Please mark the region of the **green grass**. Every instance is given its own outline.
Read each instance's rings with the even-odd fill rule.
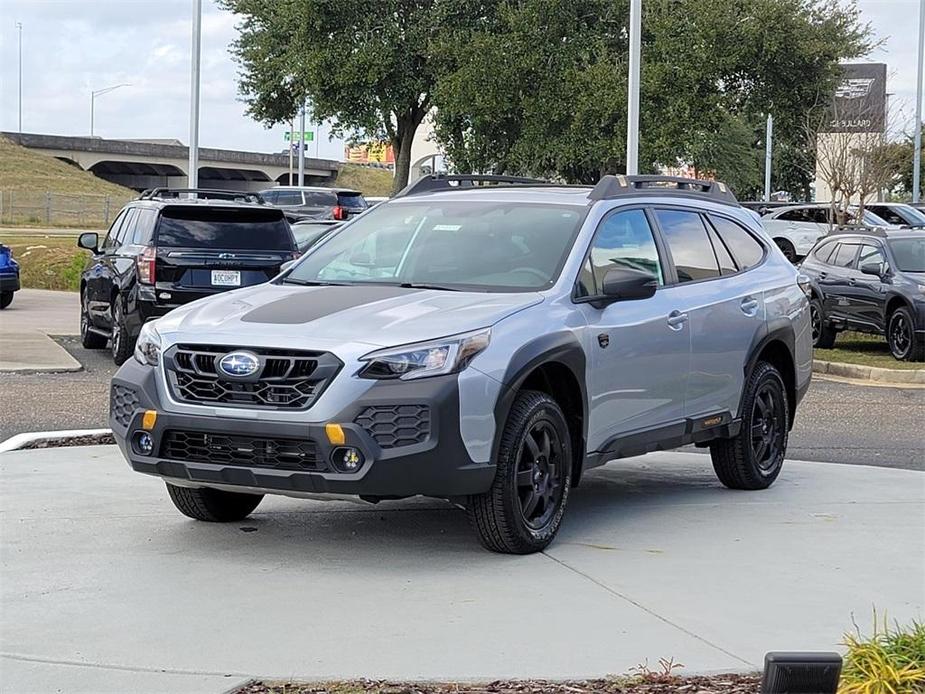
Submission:
[[[393,179],[392,173],[388,170],[366,167],[353,164],[344,164],[340,170],[336,180],[333,185],[358,190],[368,196],[387,196],[391,194]]]
[[[925,368],[923,363],[901,361],[892,358],[885,337],[850,331],[846,331],[838,334],[834,347],[830,349],[814,349],[814,358],[821,360],[892,369],[921,369]]]
[[[14,258],[20,263],[22,287],[75,291],[79,290],[80,275],[89,256],[89,252],[78,248],[76,244],[77,236],[51,236],[35,234],[14,235],[0,238],[4,244],[12,248]]]
[[[880,622],[875,612],[872,633],[868,636],[861,635],[860,629],[845,635],[843,643],[847,648],[838,694],[909,694],[925,691],[925,624],[914,621],[906,627],[896,624],[891,627],[885,616]]]

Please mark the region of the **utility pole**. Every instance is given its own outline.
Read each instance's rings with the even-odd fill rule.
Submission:
[[[292,185],[293,177],[293,146],[295,141],[294,136],[294,116],[290,120],[290,127],[288,145],[289,153],[289,168],[288,185]]]
[[[641,0],[630,0],[629,54],[628,73],[628,101],[627,124],[626,161],[626,175],[634,175],[638,173],[639,115],[640,64],[641,50]]]
[[[919,28],[917,62],[917,82],[916,97],[914,143],[913,170],[912,203],[920,202],[921,188],[921,173],[922,127],[923,83],[923,55],[925,55],[925,0],[920,0],[919,17]]]
[[[305,145],[304,136],[305,132],[306,106],[304,100],[300,112],[299,152],[298,157],[298,186],[304,186],[305,152]]]
[[[20,144],[22,139],[22,30],[23,26],[21,22],[16,22],[16,26],[18,30],[18,129]]]
[[[188,188],[198,188],[199,142],[200,61],[201,47],[201,0],[193,0],[192,27],[191,76],[190,103],[189,151],[188,176]]]
[[[772,156],[773,120],[773,116],[768,113],[766,128],[765,168],[764,189],[764,201],[769,203],[771,194],[771,178]]]

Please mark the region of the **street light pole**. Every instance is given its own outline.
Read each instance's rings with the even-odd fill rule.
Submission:
[[[923,54],[925,54],[925,0],[920,0],[919,17],[919,29],[917,63],[917,82],[916,97],[914,143],[912,202],[917,204],[920,200],[921,188],[921,173],[922,124],[923,80]]]
[[[305,143],[304,138],[305,132],[306,106],[304,100],[300,112],[299,152],[298,159],[298,184],[300,187],[304,186],[305,152]]]
[[[16,26],[18,30],[18,115],[18,131],[21,145],[22,131],[22,30],[23,26],[21,22],[16,22]]]
[[[132,86],[126,82],[121,84],[115,85],[98,90],[91,91],[91,102],[90,125],[90,136],[94,137],[95,117],[95,101],[96,97],[106,94],[122,87]]]
[[[773,116],[768,113],[766,128],[765,174],[764,185],[765,186],[764,199],[766,202],[770,202],[771,188],[772,145],[773,129]]]
[[[201,0],[193,0],[192,5],[191,87],[190,92],[190,118],[189,139],[188,188],[198,188],[199,136],[200,66],[201,40]]]
[[[630,0],[629,54],[628,71],[628,100],[627,123],[626,162],[626,173],[631,176],[638,173],[639,115],[640,63],[641,51],[641,0]]]

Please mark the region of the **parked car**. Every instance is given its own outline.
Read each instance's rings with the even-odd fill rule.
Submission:
[[[866,205],[866,208],[890,224],[897,226],[902,226],[921,229],[925,228],[925,212],[911,205],[902,203],[872,203]]]
[[[739,203],[747,209],[753,210],[760,215],[766,214],[770,211],[779,208],[792,206],[797,203],[790,201],[744,201]]]
[[[134,470],[162,477],[179,512],[202,521],[240,521],[254,510],[265,494],[349,493],[371,502],[417,495],[447,498],[465,506],[482,545],[497,552],[526,553],[542,550],[557,535],[571,491],[588,470],[613,459],[692,443],[709,446],[716,475],[729,488],[754,490],[769,487],[781,471],[794,414],[810,383],[812,361],[809,301],[796,270],[765,236],[756,219],[718,182],[648,176],[606,176],[594,187],[564,187],[511,177],[431,175],[412,184],[402,194],[351,222],[271,282],[195,303],[144,325],[133,358],[112,379],[111,425],[120,448]]]
[[[340,221],[345,221],[365,211],[368,206],[364,196],[358,191],[342,188],[281,186],[262,191],[259,194],[266,203],[283,209],[286,217],[291,223],[307,219],[330,219]]]
[[[920,232],[905,230],[871,230],[838,231],[822,241],[802,263],[801,269],[812,283],[811,299],[813,345],[824,349],[832,346],[839,331],[849,329],[886,336],[892,355],[898,360],[921,361],[925,358],[925,236]]]
[[[332,220],[305,220],[292,224],[291,227],[299,253],[304,253],[310,248],[329,236],[335,230],[340,227],[343,223]]]
[[[386,196],[367,196],[365,199],[369,207],[371,208],[384,202],[387,202],[390,198]]]
[[[93,252],[80,280],[80,326],[82,345],[90,349],[102,349],[109,342],[115,364],[121,364],[131,356],[137,335],[145,322],[191,301],[232,289],[265,282],[277,274],[282,264],[298,256],[293,235],[280,210],[263,204],[256,196],[203,190],[187,191],[153,189],[121,210],[101,243],[96,233],[81,233],[77,245]],[[182,198],[187,194],[199,197]]]
[[[20,268],[18,263],[13,257],[11,248],[0,243],[0,309],[5,309],[10,305],[14,297],[14,293],[20,289]]]
[[[818,240],[841,222],[856,223],[870,227],[890,227],[889,223],[879,217],[869,210],[865,210],[860,220],[855,218],[860,211],[855,207],[848,209],[853,217],[843,220],[832,219],[832,211],[829,203],[810,203],[779,208],[771,210],[761,218],[762,225],[788,259],[795,263],[806,256]]]

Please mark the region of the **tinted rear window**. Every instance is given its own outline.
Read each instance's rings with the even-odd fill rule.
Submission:
[[[366,200],[360,193],[338,192],[337,196],[339,205],[349,209],[358,209],[362,210],[368,207]]]
[[[264,250],[269,251],[292,250],[294,246],[291,232],[287,223],[278,210],[176,207],[169,207],[163,210],[157,229],[157,245],[166,247],[215,248],[238,250]]]

